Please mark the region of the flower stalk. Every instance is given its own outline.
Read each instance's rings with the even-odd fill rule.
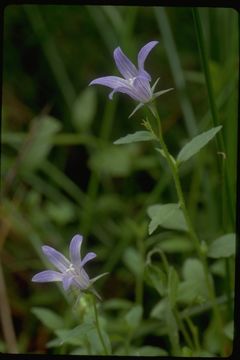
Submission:
[[[156,120],[158,128],[158,133],[155,134],[159,141],[160,145],[164,152],[167,161],[171,171],[173,177],[176,190],[179,201],[179,205],[183,212],[184,217],[191,237],[194,243],[195,248],[198,254],[199,258],[202,263],[204,271],[205,277],[210,299],[212,303],[212,307],[214,315],[216,320],[219,333],[222,338],[223,334],[221,328],[222,330],[222,322],[221,317],[218,306],[216,300],[216,296],[213,281],[211,277],[209,272],[208,267],[206,256],[202,249],[200,241],[195,231],[187,209],[181,185],[178,168],[176,163],[173,158],[170,154],[167,147],[163,137],[161,121],[156,107],[153,103],[148,105],[148,108]]]
[[[103,336],[101,331],[98,317],[98,313],[96,304],[96,300],[95,296],[92,296],[93,306],[94,310],[95,322],[96,328],[99,338],[100,341],[103,347],[104,353],[104,355],[109,355],[106,344],[105,344]]]

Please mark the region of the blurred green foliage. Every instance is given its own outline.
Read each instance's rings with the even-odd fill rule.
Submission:
[[[209,129],[212,125],[207,92],[190,8],[180,8],[62,5],[9,5],[4,12],[1,184],[1,230],[0,251],[5,281],[19,352],[44,353],[83,353],[82,347],[72,349],[73,341],[67,341],[59,348],[55,347],[71,328],[80,324],[66,305],[69,300],[60,287],[50,284],[38,285],[30,283],[32,275],[49,265],[41,252],[41,244],[47,244],[66,252],[71,238],[75,233],[82,233],[85,239],[83,252],[95,251],[99,257],[89,267],[89,276],[95,276],[98,272],[109,271],[110,275],[97,283],[104,301],[102,307],[107,319],[106,331],[110,334],[116,355],[126,350],[130,355],[167,355],[171,347],[177,351],[182,339],[178,339],[177,324],[158,277],[167,280],[167,276],[158,259],[151,265],[145,265],[148,251],[157,245],[173,265],[168,285],[171,301],[186,304],[189,312],[196,311],[192,318],[201,331],[199,335],[205,346],[201,351],[205,354],[218,354],[220,345],[215,339],[207,303],[205,312],[199,314],[199,306],[205,293],[201,267],[194,255],[194,251],[187,235],[163,227],[149,237],[147,207],[155,204],[176,203],[176,196],[171,177],[164,161],[148,142],[140,142],[129,145],[112,145],[115,140],[129,133],[143,130],[141,123],[145,113],[141,109],[131,119],[127,119],[136,104],[125,96],[114,95],[113,101],[108,100],[108,89],[99,87],[88,88],[88,83],[96,77],[117,74],[112,54],[118,45],[135,61],[137,52],[147,41],[158,40],[159,44],[146,62],[146,67],[154,80],[160,76],[159,90],[174,87],[174,91],[160,97],[157,102],[163,123],[164,135],[171,152],[174,156],[192,136]],[[224,141],[223,154],[218,154],[214,140],[198,155],[181,167],[182,182],[191,215],[201,239],[208,244],[225,233],[235,233],[235,221],[228,214],[235,209],[236,195],[237,116],[238,52],[237,14],[233,9],[201,8],[199,12],[203,28],[215,98]],[[234,290],[234,260],[233,256],[223,264],[220,272],[216,270],[217,259],[210,262],[215,269],[218,296]],[[224,324],[228,338],[225,345],[226,356],[231,352],[232,306],[224,299],[223,304]],[[230,180],[228,195],[217,167],[217,157],[223,162]],[[0,351],[12,351],[1,330]],[[182,278],[177,296],[177,273]],[[182,347],[183,354],[192,352],[186,347]],[[138,269],[147,266],[145,275]],[[53,328],[58,339],[52,339]],[[224,195],[221,204],[219,197],[220,192]],[[64,324],[64,329],[59,329],[59,323]],[[229,194],[232,202],[226,201]],[[207,341],[207,334],[213,341]],[[100,347],[96,340],[95,348]]]

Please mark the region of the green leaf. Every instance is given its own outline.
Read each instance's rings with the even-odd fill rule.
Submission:
[[[94,328],[87,332],[86,336],[91,348],[93,355],[99,355],[99,354],[103,355],[104,353],[104,351],[102,343],[100,339],[99,340],[99,335],[96,329],[96,327],[94,327]],[[102,327],[101,329],[101,333],[105,344],[107,348],[109,355],[111,352],[111,345],[109,337],[105,330]]]
[[[136,154],[136,150],[135,146],[130,145],[123,148],[116,147],[112,145],[100,150],[98,150],[91,156],[90,161],[90,167],[97,172],[103,175],[118,176],[125,176],[129,175],[132,169],[132,162]]]
[[[132,302],[129,301],[129,300],[118,298],[113,298],[108,300],[107,301],[106,299],[102,305],[104,309],[109,310],[124,310],[128,309],[132,306]]]
[[[46,158],[51,149],[53,145],[52,143],[53,137],[56,133],[60,130],[61,126],[60,122],[56,119],[52,117],[48,116],[43,116],[38,118],[33,122],[32,135],[30,135],[28,144],[26,142],[26,147],[24,151],[21,166],[22,170],[33,170],[39,167],[44,159]]]
[[[122,137],[115,141],[114,142],[115,145],[132,143],[133,142],[138,142],[145,141],[156,140],[156,138],[151,132],[147,131],[138,131],[134,133],[126,135],[127,136]]]
[[[58,337],[61,341],[61,344],[65,343],[75,345],[80,345],[85,343],[88,332],[92,330],[93,328],[95,331],[95,326],[93,323],[89,323],[85,322],[84,324],[79,325],[73,329],[69,330],[63,329],[59,330],[55,330],[55,332]]]
[[[208,257],[214,258],[218,258],[229,257],[233,255],[235,255],[236,247],[236,237],[235,233],[229,233],[218,238],[211,243],[208,250]]]
[[[65,225],[68,223],[73,221],[76,217],[76,210],[72,203],[68,201],[62,201],[58,203],[54,203],[49,201],[50,202],[47,202],[45,207],[44,210],[51,220],[55,221],[57,224],[61,225]]]
[[[145,266],[144,278],[146,282],[146,283],[156,289],[161,296],[163,296],[166,294],[167,288],[167,276],[165,272],[158,266],[150,264],[149,264]]]
[[[208,300],[208,291],[206,283],[204,271],[202,263],[198,259],[190,258],[185,261],[183,268],[183,273],[184,281],[179,283],[177,296],[177,300],[180,302],[190,304],[195,303],[200,304]]]
[[[162,240],[159,242],[159,246],[164,252],[169,253],[182,253],[189,252],[193,250],[194,246],[192,242],[189,238],[181,236],[177,236],[177,234],[172,234],[171,236],[167,238]]]
[[[203,348],[207,351],[211,353],[216,353],[214,354],[220,353],[223,346],[222,341],[222,337],[219,332],[217,328],[218,325],[216,323],[212,318],[207,328],[203,333]]]
[[[143,310],[141,305],[135,305],[129,310],[125,316],[125,319],[127,324],[130,329],[135,329],[139,326],[142,319]]]
[[[125,264],[132,273],[136,276],[140,275],[142,271],[142,263],[140,255],[133,247],[128,247],[125,251],[123,255],[123,260]]]
[[[89,129],[90,126],[94,118],[97,103],[96,102],[96,95],[94,88],[90,87],[89,87],[79,95],[75,101],[73,105],[72,114],[72,122],[74,126],[77,131],[83,131]]]
[[[166,157],[166,155],[163,149],[155,148],[155,150],[161,154],[165,159]],[[176,163],[176,161],[174,157],[170,154],[169,155],[173,163]]]
[[[170,304],[173,309],[176,303],[178,289],[179,279],[178,275],[175,269],[171,266],[170,265],[168,276],[168,295]]]
[[[234,334],[234,323],[235,322],[231,321],[224,327],[224,332],[227,337],[231,340],[233,340]]]
[[[150,317],[156,318],[160,320],[165,320],[166,310],[167,305],[168,307],[169,301],[167,298],[162,298],[152,309],[150,315]]]
[[[174,316],[173,312],[169,303],[167,301],[166,306],[166,310],[165,317],[168,330],[168,333],[172,348],[174,353],[177,354],[179,351],[179,346],[180,348],[179,341],[179,334],[177,322]]]
[[[64,324],[62,318],[51,310],[45,308],[37,307],[33,307],[31,310],[32,313],[47,327],[53,330],[63,328],[64,326]]]
[[[148,207],[147,213],[151,219],[149,226],[149,233],[150,235],[155,231],[158,226],[161,226],[165,228],[176,230],[187,231],[187,226],[181,209],[180,209],[178,204],[167,204],[163,205],[158,204]]]
[[[223,278],[226,276],[226,264],[224,259],[222,258],[220,258],[215,261],[214,261],[210,267],[212,273],[215,275],[219,276]]]
[[[214,128],[213,128],[195,137],[182,148],[177,157],[177,161],[179,165],[181,163],[185,161],[186,161],[201,150],[220,130],[223,126],[219,126]]]
[[[137,356],[166,356],[168,355],[167,351],[159,347],[151,346],[144,346],[142,347],[141,347],[132,351],[130,354],[130,355]]]

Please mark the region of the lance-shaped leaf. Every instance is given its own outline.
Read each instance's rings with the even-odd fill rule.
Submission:
[[[131,134],[125,135],[127,136],[122,137],[115,141],[114,142],[115,145],[132,143],[133,142],[139,142],[144,141],[157,140],[156,138],[151,132],[147,131],[138,131],[136,132]]]
[[[219,126],[214,128],[213,128],[195,137],[182,148],[177,157],[177,160],[178,164],[182,164],[181,163],[186,161],[201,150],[220,130],[223,126]]]
[[[187,225],[181,209],[180,208],[178,204],[167,204],[163,205],[157,204],[158,205],[153,205],[149,207],[147,211],[149,216],[151,219],[149,226],[149,233],[150,235],[155,231],[158,226],[161,226],[165,228],[176,230],[187,231]]]

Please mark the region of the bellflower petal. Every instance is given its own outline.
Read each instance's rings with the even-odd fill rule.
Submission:
[[[116,64],[119,71],[123,76],[126,79],[132,78],[136,77],[138,72],[135,66],[129,59],[122,51],[120,47],[119,47],[114,50],[114,59]]]
[[[147,79],[145,77],[139,76],[134,79],[133,84],[134,87],[136,92],[139,96],[140,101],[143,102],[148,102],[149,100],[152,96],[151,88],[149,83]]]
[[[62,280],[63,286],[63,287],[65,291],[69,289],[70,286],[73,281],[74,277],[74,275],[71,275],[68,274],[64,275]]]
[[[146,76],[149,81],[151,80],[151,76],[144,70],[144,64],[147,57],[150,52],[153,48],[154,47],[158,44],[158,41],[152,41],[146,44],[146,45],[142,47],[138,54],[138,66],[140,73],[140,75]]]
[[[107,76],[105,77],[101,77],[96,79],[92,81],[91,81],[89,85],[93,85],[97,84],[106,86],[111,88],[114,89],[117,87],[124,86],[128,84],[128,83],[126,80],[116,76]]]
[[[82,290],[86,289],[91,285],[89,277],[85,270],[82,267],[81,270],[78,272],[78,276],[74,278],[74,280],[79,288]]]
[[[81,266],[83,267],[86,263],[96,257],[96,254],[93,252],[89,252],[83,259],[81,262]]]
[[[70,265],[71,264],[69,260],[62,254],[53,248],[49,246],[43,245],[45,246],[42,246],[43,253],[47,256],[50,262],[56,266],[56,268],[62,272],[66,271],[67,269]]]
[[[69,252],[70,258],[73,265],[77,267],[81,265],[81,258],[80,254],[82,241],[83,241],[83,237],[82,236],[77,234],[72,239],[70,243]]]
[[[62,281],[63,277],[63,274],[52,270],[47,270],[40,272],[33,276],[32,281],[35,282],[49,282]]]
[[[109,95],[109,97],[111,100],[114,94],[114,93],[118,92],[123,93],[128,95],[132,98],[137,101],[142,101],[142,100],[138,93],[136,93],[135,89],[133,87],[125,86],[120,86],[122,87],[118,87],[112,91]]]

